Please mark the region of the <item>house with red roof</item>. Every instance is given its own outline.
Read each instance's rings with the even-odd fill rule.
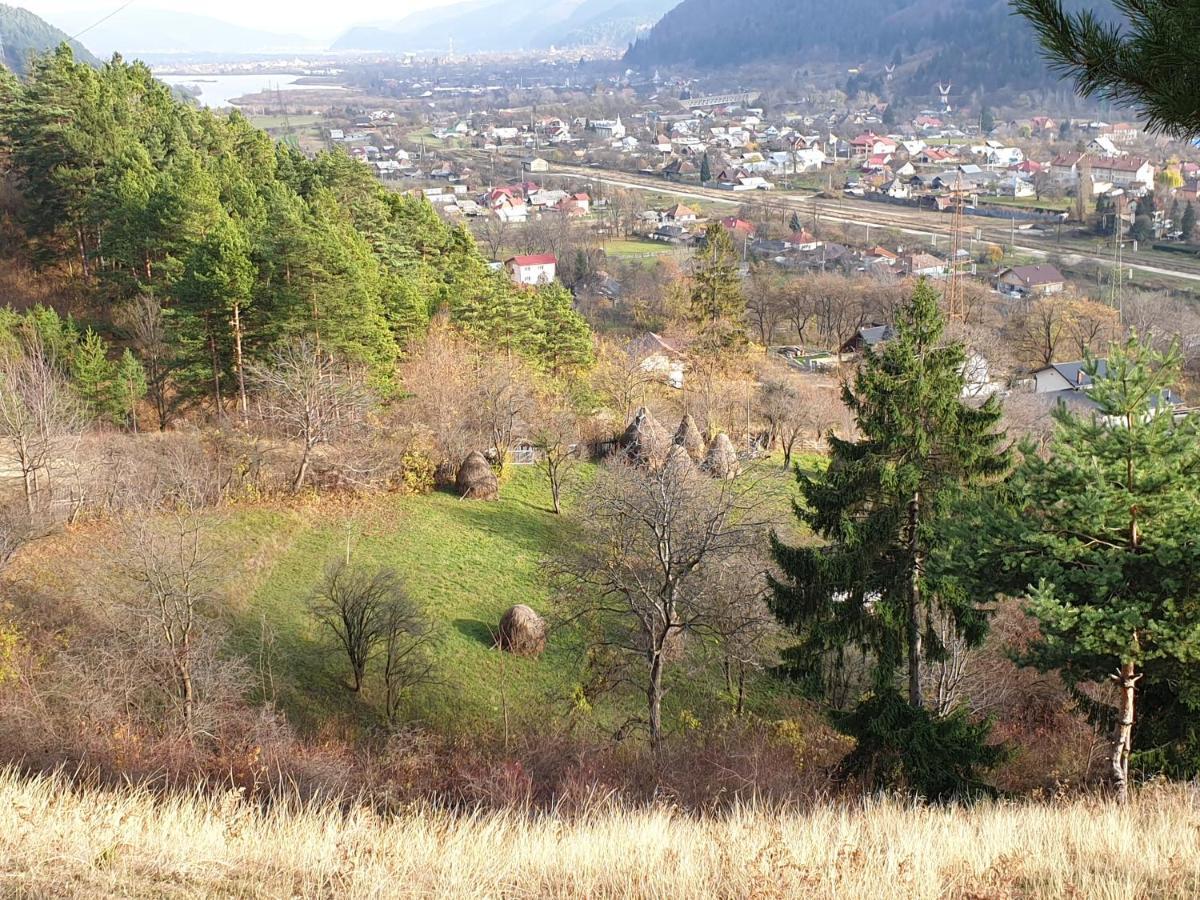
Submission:
[[[753,236],[756,230],[754,225],[748,221],[735,217],[726,217],[721,220],[721,225],[728,231],[736,236],[745,238]]]
[[[505,262],[505,268],[515,283],[523,285],[536,286],[548,284],[555,280],[557,272],[557,257],[552,254],[513,256]]]

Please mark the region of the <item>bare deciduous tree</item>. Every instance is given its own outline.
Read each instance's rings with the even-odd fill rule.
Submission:
[[[435,628],[402,590],[394,595],[389,602],[380,612],[380,631],[382,647],[385,713],[389,724],[393,729],[400,724],[403,702],[414,687],[433,681],[433,657],[429,650],[435,639]]]
[[[299,441],[302,449],[301,458],[292,481],[292,492],[300,492],[307,478],[314,448],[335,441],[338,437],[361,427],[374,405],[374,399],[361,372],[322,349],[314,342],[304,339],[276,347],[266,363],[250,367],[249,371],[262,416],[288,437]]]
[[[169,421],[169,412],[167,404],[167,383],[171,354],[162,307],[159,299],[151,295],[140,295],[119,310],[118,322],[129,331],[135,349],[145,368],[147,392],[155,408],[160,430],[164,429]]]
[[[601,472],[585,498],[579,517],[583,536],[575,548],[560,561],[558,604],[565,620],[586,623],[592,648],[612,657],[618,667],[632,664],[635,673],[628,678],[646,697],[649,738],[655,750],[662,745],[662,702],[667,690],[664,676],[672,658],[685,651],[687,636],[713,628],[722,607],[716,595],[720,569],[763,541],[765,522],[759,517],[752,486],[735,481],[715,482],[697,471],[692,462],[677,455],[657,470],[645,470],[614,461]]]
[[[370,569],[355,565],[347,558],[338,558],[329,565],[310,602],[310,608],[316,620],[331,632],[350,666],[352,692],[361,692],[371,661],[382,655],[385,709],[390,724],[397,723],[403,698],[412,687],[429,680],[433,663],[426,651],[434,636],[433,628],[409,597],[398,574],[388,568]]]
[[[541,455],[540,465],[545,472],[550,486],[554,514],[561,514],[561,494],[564,483],[572,469],[572,465],[579,457],[580,424],[578,415],[574,409],[560,397],[542,394],[534,415],[534,424],[531,435],[532,443]]]
[[[162,646],[168,671],[166,677],[178,707],[184,731],[191,738],[194,734],[197,694],[195,672],[198,639],[214,598],[213,562],[203,546],[201,525],[187,516],[181,515],[174,518],[166,529],[139,527],[131,528],[127,559],[122,566],[126,578],[136,587],[130,610],[147,624],[146,634]]]
[[[21,474],[26,502],[30,515],[47,506],[52,497],[52,470],[77,444],[84,430],[85,420],[81,405],[65,379],[36,338],[23,341],[24,346],[0,359],[0,455],[8,459]]]

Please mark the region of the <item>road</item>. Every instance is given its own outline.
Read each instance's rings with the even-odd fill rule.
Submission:
[[[866,201],[822,199],[813,194],[747,192],[734,194],[714,189],[686,187],[657,179],[609,170],[553,164],[549,174],[588,180],[627,189],[737,207],[750,200],[775,209],[798,212],[822,220],[901,233],[945,242],[948,248],[951,238],[951,228],[947,214],[920,211]],[[967,230],[972,238],[978,233],[981,242],[1010,246],[1016,252],[1043,258],[1053,255],[1070,256],[1111,269],[1114,260],[1110,254],[1099,255],[1078,240],[1059,241],[1049,237],[1039,241],[1023,235],[1020,243],[1014,243],[1010,224],[994,225],[988,220],[969,220]],[[1123,261],[1124,268],[1152,275],[1200,283],[1200,261],[1182,260],[1168,267],[1136,261],[1126,254]]]

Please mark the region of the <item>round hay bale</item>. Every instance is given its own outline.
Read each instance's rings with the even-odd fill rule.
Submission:
[[[674,443],[683,448],[694,461],[699,462],[703,460],[706,450],[704,439],[693,418],[690,414],[685,414],[674,436]]]
[[[499,492],[498,479],[483,454],[475,451],[467,456],[459,468],[455,483],[459,495],[465,499],[486,500],[497,500]]]
[[[657,468],[663,464],[672,444],[669,434],[645,407],[637,409],[634,417],[620,439],[619,444],[627,460],[635,465]]]
[[[516,605],[508,610],[502,617],[499,624],[497,644],[501,650],[520,656],[537,657],[544,651],[546,642],[546,622],[531,608],[525,605]]]
[[[740,473],[740,465],[734,445],[727,435],[722,432],[717,435],[712,444],[704,461],[702,468],[713,477],[721,479],[732,479]]]

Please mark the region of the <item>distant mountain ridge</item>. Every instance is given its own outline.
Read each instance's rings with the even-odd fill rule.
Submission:
[[[413,52],[448,49],[452,40],[455,51],[469,52],[540,49],[552,46],[566,47],[597,44],[621,48],[646,30],[679,0],[467,0],[450,6],[419,11],[392,23],[374,23],[351,28],[332,45],[332,50],[365,50],[387,52]]]
[[[99,60],[77,41],[71,41],[68,34],[25,9],[0,3],[0,63],[18,74],[25,74],[30,56],[47,52],[65,42],[69,43],[77,58],[92,65],[99,65]]]
[[[292,35],[239,26],[207,15],[140,7],[135,5],[121,11],[106,21],[93,25],[98,17],[95,11],[72,11],[55,15],[55,20],[60,26],[74,30],[88,28],[88,40],[90,45],[106,56],[118,51],[124,56],[154,53],[186,53],[219,52],[234,54],[296,50],[320,48],[321,42]]]
[[[1048,71],[1030,26],[1013,12],[1006,0],[841,0],[835,4],[817,0],[759,0],[740,8],[732,19],[726,0],[684,0],[627,50],[626,62],[644,68],[687,64],[708,67],[738,66],[756,62],[785,62],[800,67],[814,59],[842,61],[849,67],[872,62],[877,71],[887,64],[921,58],[921,66],[908,69],[895,88],[926,91],[937,81],[953,82],[959,89],[1048,86],[1058,82],[1058,77]],[[1104,15],[1113,8],[1107,0],[1086,4]]]

